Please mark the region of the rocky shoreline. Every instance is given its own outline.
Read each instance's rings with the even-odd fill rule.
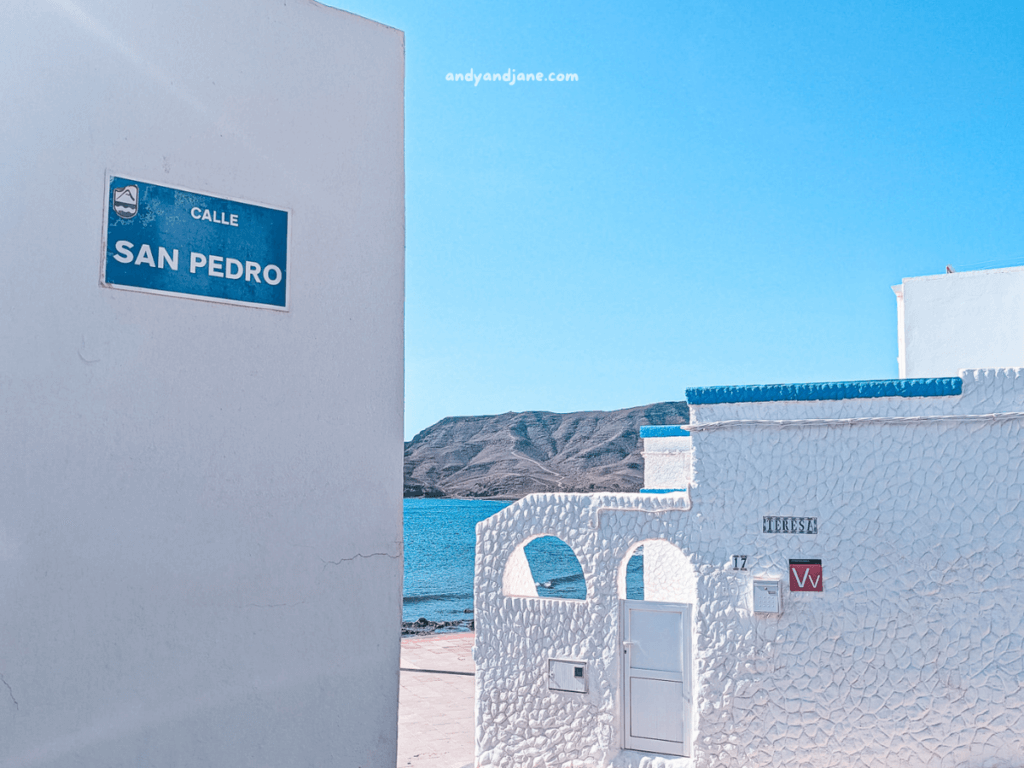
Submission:
[[[474,619],[466,619],[435,622],[422,617],[414,622],[402,622],[402,637],[438,634],[446,634],[475,631]]]

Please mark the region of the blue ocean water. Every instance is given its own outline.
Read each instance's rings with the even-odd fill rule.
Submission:
[[[432,621],[448,621],[472,618],[475,545],[475,524],[509,505],[507,501],[432,499],[404,499],[404,556],[403,621],[414,621],[422,617]]]
[[[422,617],[434,622],[472,619],[476,523],[498,512],[511,502],[503,501],[429,499],[404,499],[405,568],[404,572],[403,621],[412,622]],[[552,537],[544,537],[527,544],[526,553],[540,596],[582,599],[586,596],[582,569],[568,545]],[[627,572],[627,597],[642,599],[642,553],[631,558]]]

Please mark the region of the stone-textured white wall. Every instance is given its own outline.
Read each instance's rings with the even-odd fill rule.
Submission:
[[[620,647],[617,640],[620,571],[624,590],[624,565],[635,543],[664,536],[667,522],[677,528],[679,524],[669,511],[688,509],[686,493],[660,495],[613,495],[540,494],[529,496],[478,525],[475,593],[478,727],[477,732],[478,763],[482,766],[587,766],[603,764],[621,741],[616,697]],[[588,596],[587,601],[506,596],[502,589],[506,562],[530,539],[543,535],[556,535],[574,549],[583,570]],[[548,691],[548,665],[549,658],[588,660],[589,689],[587,694]],[[634,535],[627,540],[618,535],[625,530]]]
[[[667,541],[654,539],[643,543],[643,572],[644,600],[695,604],[697,597],[696,579],[692,564],[684,553],[677,547]],[[619,594],[625,594],[624,582],[620,587]]]
[[[736,425],[700,430],[700,423],[740,419],[796,419],[1024,412],[1024,370],[968,371],[962,396],[691,406],[695,483],[688,495],[530,496],[478,525],[477,563],[478,757],[481,766],[843,766],[1019,768],[1024,754],[1024,465],[1022,418],[861,423],[849,425]],[[617,577],[633,543],[652,538],[668,540],[689,556],[695,579],[696,724],[692,758],[667,758],[621,750]],[[500,569],[519,540],[535,533],[559,535],[573,547],[582,564],[590,598],[584,602],[502,597]],[[584,696],[546,691],[543,666],[550,656],[590,661],[590,693]],[[790,593],[787,568],[789,558],[822,558],[824,593]],[[753,578],[779,578],[784,586],[782,615],[753,614],[751,589]],[[762,515],[818,517],[818,535],[762,534]],[[731,570],[734,553],[748,556],[746,572]]]
[[[896,286],[899,318],[900,375],[907,378],[954,376],[962,369],[1024,366],[1024,267],[1009,268],[934,275],[904,279],[901,286]]]
[[[404,185],[403,166],[403,36],[397,30],[306,0],[178,0],[170,3],[48,0],[3,3],[0,24],[0,436],[0,764],[6,768],[214,766],[232,768],[344,765],[395,768],[401,589]],[[290,210],[289,312],[272,311],[102,288],[99,284],[108,172]]]

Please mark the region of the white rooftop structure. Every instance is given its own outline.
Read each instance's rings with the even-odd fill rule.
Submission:
[[[956,376],[961,369],[1024,367],[1024,266],[993,270],[958,272],[903,279],[902,284],[892,287],[897,297],[899,353],[899,374],[901,378]]]

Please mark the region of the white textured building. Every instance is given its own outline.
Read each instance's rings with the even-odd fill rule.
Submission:
[[[4,3],[0,21],[0,634],[0,763],[4,768],[344,766],[395,768],[401,602],[404,205],[403,118],[404,45],[402,32],[307,0],[183,0],[167,3],[50,0]]]
[[[1024,369],[968,371],[963,378],[690,390],[693,479],[686,491],[640,494],[532,495],[479,524],[476,579],[477,745],[479,766],[879,766],[1019,766],[1024,749],[1024,528],[1022,520]],[[522,552],[523,544],[540,535],[558,536],[572,547],[583,567],[587,598],[580,601],[536,597]],[[646,600],[691,606],[672,615],[647,613],[641,637],[626,626],[626,615],[643,617],[644,603],[624,602],[626,562],[644,544]],[[552,690],[551,660],[583,666],[586,691]],[[771,605],[774,585],[781,612],[756,612]]]
[[[1020,768],[1024,761],[1024,368],[966,370],[956,377],[687,389],[691,424],[643,429],[646,492],[635,494],[541,494],[528,496],[477,525],[476,597],[477,761],[479,768],[601,767],[634,768],[753,768],[773,766],[945,768]],[[572,547],[584,574],[586,597],[580,601],[538,597],[523,547],[539,536],[556,536]],[[626,600],[627,562],[643,545],[644,600]]]

